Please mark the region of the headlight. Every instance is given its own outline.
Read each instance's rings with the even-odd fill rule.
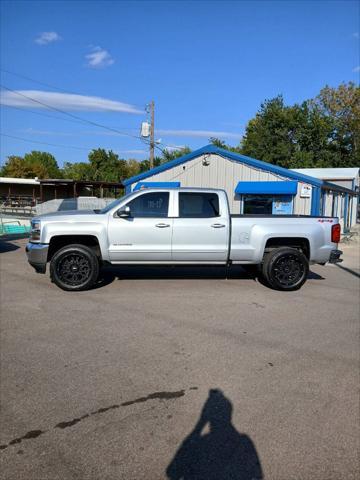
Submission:
[[[31,222],[30,241],[35,242],[39,242],[40,240],[41,223],[40,220],[33,219]]]

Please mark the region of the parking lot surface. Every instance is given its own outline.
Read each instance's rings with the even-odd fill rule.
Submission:
[[[238,268],[230,270],[227,279],[223,268],[121,268],[108,270],[97,288],[88,292],[66,293],[50,283],[48,275],[37,275],[26,262],[24,250],[26,239],[1,242],[1,383],[0,476],[7,480],[141,480],[226,480],[272,479],[277,480],[349,480],[359,478],[359,266],[358,245],[344,246],[344,263],[339,266],[312,266],[309,280],[300,291],[288,293],[270,290]]]

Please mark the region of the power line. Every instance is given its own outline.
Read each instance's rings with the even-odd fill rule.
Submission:
[[[81,117],[65,111],[56,107],[54,107],[36,99],[12,89],[2,84],[0,84],[1,87],[18,95],[34,102],[43,106],[47,108],[61,113],[82,122],[117,133],[134,138],[143,140],[142,137],[129,134],[120,131],[114,128],[106,126],[101,124]]]
[[[25,109],[18,107],[12,106],[8,108],[16,109],[23,112],[28,113],[30,113],[38,115],[56,119],[64,121],[72,122],[77,123],[83,123],[83,122],[78,120],[66,118],[59,117],[54,115],[50,115],[42,112],[32,111],[34,110]]]
[[[19,77],[38,84],[52,88],[65,93],[71,93],[77,95],[80,93],[65,90],[57,86],[37,80],[28,76],[2,68],[0,68],[0,71]],[[57,109],[57,111],[66,115],[70,115],[75,118],[77,123],[85,122],[89,123],[91,121],[82,118]],[[42,112],[37,112],[30,110],[25,110],[32,113],[62,120],[70,121],[75,122],[75,120],[65,119],[45,114]],[[159,141],[158,144],[154,143],[154,147],[164,153],[164,149],[161,149],[158,145],[159,143],[166,147],[174,147],[171,145],[167,145]],[[149,144],[151,143],[144,138],[140,136],[133,136],[133,138],[137,138]],[[7,90],[11,91],[19,95],[22,95],[16,91],[4,86]],[[44,106],[51,109],[55,109],[55,107],[52,107],[43,103]],[[113,127],[108,127],[100,124],[97,125],[108,129]],[[30,97],[27,97],[32,101],[36,102],[36,100]],[[11,107],[20,110],[24,110],[18,107]],[[120,132],[119,128],[112,131]],[[139,108],[144,108],[143,106],[135,105]],[[41,102],[37,101],[38,103],[42,104]],[[126,129],[131,130],[132,128]],[[26,96],[22,94],[24,97]]]
[[[15,109],[23,112],[24,113],[29,113],[47,117],[63,121],[65,121],[82,124],[84,122],[82,121],[68,118],[64,118],[53,115],[47,114],[43,112],[40,112],[22,108],[13,106],[8,106],[8,108]],[[131,127],[125,128],[125,127],[121,129],[121,131],[128,130],[138,130],[138,129],[134,127],[129,128]]]
[[[6,137],[30,143],[34,143],[49,146],[65,148],[70,148],[79,150],[83,150],[88,152],[95,149],[93,148],[95,147],[81,147],[70,145],[60,144],[56,144],[47,142],[43,142],[34,140],[26,139],[25,138],[7,134],[3,133],[0,132],[0,135]],[[121,153],[121,151],[118,152]]]
[[[79,123],[85,123],[117,133],[121,135],[126,136],[140,140],[150,146],[150,142],[146,139],[140,136],[134,135],[129,134],[119,130],[81,117],[70,113],[56,107],[54,107],[17,91],[6,86],[2,84],[0,84],[1,87],[11,92],[28,99],[45,107],[49,109],[71,117],[71,120],[67,119],[62,119]],[[31,110],[26,111],[36,114],[54,118],[60,119],[62,118],[49,115],[42,112],[35,112]],[[154,141],[154,147],[164,154],[164,149],[158,146]],[[25,78],[30,79],[31,78],[19,74],[1,69],[2,70],[15,75],[21,76]],[[18,107],[11,107],[20,110],[24,110]],[[164,147],[168,146],[162,143]],[[38,82],[35,80],[31,80],[40,83],[44,82]],[[52,86],[52,88],[59,88]]]
[[[0,135],[6,137],[23,141],[31,143],[35,143],[44,145],[51,146],[66,148],[71,148],[80,150],[84,150],[88,151],[93,149],[89,147],[89,148],[74,146],[71,145],[57,144],[50,143],[27,139],[20,137],[12,135],[1,133],[0,134]]]
[[[75,92],[70,90],[66,90],[60,87],[47,83],[40,81],[30,77],[23,74],[21,74],[6,69],[0,68],[0,71],[4,72],[29,81],[41,85],[51,88],[53,88],[59,91],[76,95],[83,95],[78,92]],[[138,105],[132,104],[135,106],[139,108],[144,109],[144,105]]]
[[[25,75],[14,72],[1,68],[0,69],[1,71],[15,76],[32,82],[37,84],[56,89],[57,90],[66,93],[77,94],[76,92],[68,91],[65,90],[59,87],[34,79]]]

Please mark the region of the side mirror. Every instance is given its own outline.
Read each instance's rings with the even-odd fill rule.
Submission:
[[[121,218],[127,218],[131,216],[130,206],[122,206],[117,212],[117,216]]]

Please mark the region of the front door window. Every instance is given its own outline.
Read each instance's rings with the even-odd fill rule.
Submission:
[[[141,218],[150,217],[155,218],[168,216],[169,196],[169,192],[154,192],[150,193],[146,193],[139,196],[134,199],[127,204],[130,208],[131,217],[136,218]]]

